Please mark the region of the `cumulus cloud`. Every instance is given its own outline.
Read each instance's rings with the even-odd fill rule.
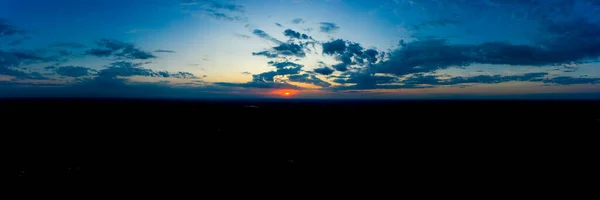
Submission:
[[[284,35],[291,38],[298,39],[311,39],[313,38],[305,34],[302,34],[296,31],[290,29],[286,29],[284,32]]]
[[[334,23],[326,22],[321,22],[320,25],[320,31],[324,33],[331,33],[335,32],[341,28]]]
[[[134,59],[145,60],[155,58],[157,57],[149,52],[144,51],[139,49],[132,44],[123,42],[116,40],[107,39],[103,39],[96,42],[98,48],[89,49],[85,54],[92,55],[98,57],[109,57],[119,59],[129,59],[136,60]]]
[[[303,45],[302,47],[301,44],[291,43],[283,43],[278,46],[273,48],[278,54],[288,56],[304,57],[307,55],[306,54],[303,49]]]
[[[323,53],[324,55],[328,55],[335,56],[336,60],[340,61],[342,62],[334,65],[333,64],[333,68],[339,71],[344,72],[348,70],[349,66],[354,65],[363,66],[367,64],[372,64],[377,62],[379,53],[378,51],[373,49],[369,49],[365,50],[360,44],[347,41],[341,39],[337,39],[329,42],[322,43]]]

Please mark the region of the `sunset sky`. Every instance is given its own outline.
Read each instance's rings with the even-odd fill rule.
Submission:
[[[503,99],[520,98],[600,98],[600,18],[600,2],[595,0],[241,0],[234,1],[215,0],[1,0],[0,5],[0,97],[114,97],[137,98],[282,98],[366,99],[493,98]]]

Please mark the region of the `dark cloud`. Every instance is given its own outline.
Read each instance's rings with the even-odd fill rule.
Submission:
[[[273,48],[278,54],[288,56],[304,57],[307,55],[306,54],[303,49],[303,46],[299,45],[301,44],[289,43],[283,43],[278,46]]]
[[[157,58],[153,54],[139,49],[132,44],[119,41],[115,40],[105,39],[96,42],[98,48],[94,48],[87,51],[86,54],[95,56],[100,57],[110,57],[118,59],[130,59],[134,60],[135,59],[144,60],[148,59]]]
[[[261,38],[265,39],[277,44],[281,44],[284,43],[276,39],[262,30],[258,29],[254,29],[252,33],[257,36]]]
[[[274,77],[279,75],[278,72],[274,71],[268,71],[270,72],[266,72],[259,74],[253,75],[253,82],[274,82]]]
[[[0,50],[0,68],[21,67],[19,66],[25,65],[41,63],[55,61],[57,61],[58,57],[48,57],[41,54],[44,52],[32,51],[19,51],[5,52]]]
[[[157,71],[158,77],[170,78],[169,77],[173,78],[188,79],[195,79],[200,78],[195,75],[189,72],[184,72],[170,73],[166,71],[159,71],[158,73]]]
[[[297,19],[293,19],[292,22],[294,24],[298,24],[305,23],[305,21],[304,20],[300,18],[295,18]]]
[[[86,46],[82,44],[73,42],[61,42],[63,43],[58,43],[50,44],[49,47],[52,48],[62,48],[75,49],[79,49],[86,48]]]
[[[251,75],[251,73],[249,72],[242,72],[242,74],[247,75]]]
[[[401,75],[425,72],[430,72],[451,67],[465,67],[477,63],[482,64],[540,66],[548,66],[575,63],[595,62],[600,56],[600,38],[594,36],[600,32],[600,25],[590,23],[586,21],[577,20],[568,22],[552,23],[545,26],[537,40],[537,45],[517,45],[504,42],[490,42],[474,45],[449,44],[446,40],[427,40],[404,43],[402,47],[390,53],[388,60],[380,64],[377,68],[377,72]]]
[[[373,49],[364,50],[364,49],[360,44],[351,42],[345,41],[341,39],[337,39],[329,42],[322,43],[323,50],[323,54],[328,55],[336,56],[336,60],[341,61],[341,63],[332,66],[335,69],[344,72],[348,70],[350,65],[357,65],[362,66],[366,64],[372,64],[377,62],[378,58],[379,52]]]
[[[5,52],[0,50],[0,75],[12,76],[18,79],[47,79],[40,74],[35,72],[33,73],[29,73],[21,70],[25,68],[18,69],[23,65],[26,64],[31,64],[44,62],[48,61],[48,58],[41,57],[32,52]]]
[[[600,78],[596,78],[578,77],[572,77],[563,76],[559,77],[556,77],[552,79],[545,80],[542,82],[547,83],[548,83],[560,85],[565,85],[584,84],[596,84],[600,83]]]
[[[169,50],[156,50],[153,52],[160,53],[177,53],[175,51]]]
[[[314,69],[314,72],[324,75],[329,75],[333,74],[334,70],[328,67],[324,67],[322,68],[318,68]]]
[[[441,79],[437,76],[417,74],[401,82],[405,84],[419,85],[423,84],[428,85],[448,85],[471,84],[494,84],[519,81],[520,82],[540,82],[544,80],[544,77],[548,75],[548,73],[542,72],[538,72],[534,73],[530,73],[519,75],[506,76],[496,75],[482,75],[467,77],[454,77],[447,79]]]
[[[336,31],[340,29],[341,28],[334,23],[326,22],[321,22],[320,25],[320,31],[326,33],[331,33]]]
[[[346,50],[346,43],[345,41],[341,39],[337,39],[329,42],[326,42],[322,44],[323,50],[323,54],[334,55],[343,54]]]
[[[273,66],[277,69],[276,71],[277,75],[286,75],[299,74],[303,67],[304,66],[299,64],[290,62],[276,62],[271,61],[271,62],[267,63]]]
[[[90,75],[90,69],[88,68],[83,67],[79,66],[65,66],[56,69],[56,73],[59,75],[69,77],[76,77],[74,78],[86,76]]]
[[[284,26],[279,23],[275,23],[276,26],[281,27],[283,28]]]
[[[252,88],[273,89],[302,89],[298,87],[287,83],[264,82],[261,82],[251,81],[253,82],[241,83],[217,82],[213,84],[226,87],[233,87],[248,88]]]
[[[7,23],[7,20],[0,18],[0,37],[12,36],[19,35],[25,35],[26,33],[26,32],[14,26]]]
[[[253,52],[252,54],[255,56],[265,56],[269,58],[275,58],[279,55],[278,54],[269,52],[270,51],[263,51],[261,52]]]
[[[327,82],[320,79],[314,75],[304,74],[300,74],[298,75],[294,75],[288,76],[289,81],[293,82],[306,83],[322,87],[329,87],[332,85],[331,84]]]
[[[341,84],[356,84],[351,88],[356,89],[360,88],[367,89],[376,89],[380,87],[388,87],[386,86],[380,86],[383,84],[388,84],[397,83],[399,79],[397,77],[391,76],[377,76],[372,74],[362,73],[353,73],[347,78],[339,78],[334,80],[334,82]]]
[[[175,78],[190,79],[194,79],[199,78],[191,73],[187,72],[183,72],[171,73],[164,71],[155,72],[155,71],[141,67],[144,63],[120,62],[116,62],[111,64],[106,68],[98,71],[97,78],[104,79],[109,79],[121,77],[141,76],[152,77],[168,78],[172,77]]]
[[[394,76],[386,76],[361,73],[356,73],[352,74],[347,78],[339,78],[334,80],[334,82],[345,85],[335,89],[337,90],[349,90],[372,89],[385,89],[418,88],[432,88],[436,86],[449,86],[471,84],[494,84],[510,82],[536,82],[555,83],[560,81],[557,79],[545,79],[544,77],[549,74],[544,72],[540,72],[538,73],[530,73],[519,75],[506,76],[496,75],[483,75],[467,77],[445,77],[434,75],[415,74],[402,80]],[[590,83],[598,80],[587,79],[583,79],[578,82],[574,79],[564,79],[575,84],[586,83]],[[346,84],[351,84],[351,86],[347,86]]]
[[[302,34],[293,30],[289,29],[288,29],[284,31],[284,35],[291,38],[300,39],[311,39],[313,38],[305,34]]]

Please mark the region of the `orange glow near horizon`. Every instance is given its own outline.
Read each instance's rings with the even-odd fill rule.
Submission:
[[[299,93],[298,92],[297,90],[283,89],[279,89],[281,90],[275,90],[271,92],[271,95],[276,96],[287,98],[295,96]]]

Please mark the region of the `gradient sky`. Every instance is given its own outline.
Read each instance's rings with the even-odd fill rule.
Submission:
[[[600,98],[600,63],[600,3],[595,0],[285,0],[249,0],[245,1],[201,0],[1,0],[0,5],[0,97],[112,97],[173,98],[348,98],[374,99],[499,98]]]

